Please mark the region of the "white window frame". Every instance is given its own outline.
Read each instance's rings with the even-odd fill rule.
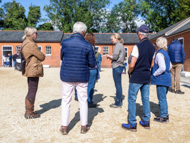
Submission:
[[[51,56],[52,54],[52,46],[45,46],[45,51],[47,56]],[[47,54],[47,47],[51,47],[51,54]]]
[[[98,47],[98,49],[101,47],[99,46],[95,46],[95,48]],[[94,52],[96,52],[99,50],[96,51]],[[95,50],[96,50],[97,49],[95,49]]]
[[[128,56],[128,47],[124,47],[125,49],[125,53],[126,51],[127,48],[127,58]],[[125,55],[125,57],[126,57],[126,56]]]
[[[179,40],[183,40],[183,49],[184,47],[184,37],[179,37],[178,40],[179,42]],[[182,67],[181,71],[184,71],[184,65],[182,65]]]
[[[11,47],[11,51],[13,56],[13,46],[7,45],[3,45],[5,46],[2,46],[2,66],[3,64],[3,50],[4,52],[3,47],[10,47]]]
[[[184,37],[180,37],[179,36],[178,41],[181,40],[183,40],[183,48],[184,46]]]
[[[40,51],[42,52],[42,46],[39,46],[38,45],[38,49],[40,47],[41,49]]]
[[[18,54],[18,51],[21,52],[21,46],[16,46],[16,51]],[[20,47],[19,49],[17,48]]]
[[[109,46],[103,46],[103,56],[106,56],[104,55],[109,54],[109,50]],[[108,49],[107,48],[107,53],[104,54],[104,47],[107,47]]]

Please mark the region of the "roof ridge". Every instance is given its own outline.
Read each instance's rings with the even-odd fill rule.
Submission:
[[[189,22],[190,22],[190,17],[187,18],[182,22],[167,32],[166,31],[165,36],[169,36],[172,32],[174,32],[180,28],[185,25]]]

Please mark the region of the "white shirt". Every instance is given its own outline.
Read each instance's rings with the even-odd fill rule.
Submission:
[[[133,48],[131,55],[137,58],[139,57],[139,53],[137,45],[136,44]],[[155,58],[155,54],[154,53],[153,58]]]
[[[166,68],[165,59],[163,54],[161,53],[157,53],[155,59],[155,65],[156,63],[159,67],[153,74],[153,76],[158,76],[165,72]],[[170,70],[172,67],[172,65],[170,61]]]

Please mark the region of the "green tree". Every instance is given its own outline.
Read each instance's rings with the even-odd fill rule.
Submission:
[[[179,5],[178,3],[178,8],[173,11],[171,15],[173,19],[174,17],[176,21],[177,22],[184,19],[188,17],[190,17],[190,0],[180,0],[178,1]],[[175,21],[172,23],[173,24]]]
[[[41,25],[38,25],[40,26],[36,29],[39,30],[48,30],[53,31],[54,29],[51,23],[45,23]]]
[[[41,16],[40,7],[41,6],[35,6],[31,4],[30,8],[29,6],[28,19],[27,17],[28,22],[27,25],[31,27],[36,27],[36,26],[39,21]]]
[[[171,12],[172,13],[177,9],[179,8],[179,0],[140,0],[140,9],[141,15],[144,19],[146,24],[149,26],[151,30],[157,32],[166,28],[174,23],[175,23],[179,20],[176,19],[176,16],[178,15],[172,16]],[[179,14],[178,16],[180,16]]]
[[[100,32],[105,33],[113,33],[117,32],[115,33],[119,32],[120,29],[121,31],[121,27],[119,26],[120,22],[118,18],[116,17],[118,17],[118,13],[116,11],[112,10],[113,11],[105,10],[104,17],[100,24]]]
[[[117,13],[115,19],[118,19],[120,22],[119,27],[121,27],[121,32],[126,33],[136,32],[137,26],[135,20],[137,19],[138,13],[138,5],[136,0],[124,0],[124,1],[119,3],[119,4],[114,6],[112,10],[113,11],[115,12],[113,13]]]
[[[14,2],[16,1],[14,0],[13,1],[12,3],[10,8],[9,6],[7,9],[7,12],[5,16],[4,23],[4,29],[13,30],[24,30],[24,29],[26,26],[27,21],[25,15],[25,10],[23,6],[18,3]]]
[[[44,9],[47,13],[49,18],[53,24],[55,26],[60,30],[64,30],[64,32],[72,32],[72,28],[74,23],[78,21],[82,21],[83,22],[87,25],[88,29],[88,31],[94,31],[94,30],[99,28],[99,23],[101,19],[100,15],[103,8],[104,8],[109,4],[109,0],[100,0],[102,1],[96,0],[51,0],[50,3],[50,5],[46,5],[44,8]]]
[[[0,8],[0,28],[3,27],[4,23],[4,12],[2,8]]]

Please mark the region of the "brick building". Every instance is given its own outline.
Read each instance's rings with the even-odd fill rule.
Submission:
[[[73,34],[69,33],[63,34],[63,32],[59,31],[39,31],[38,34],[36,41],[39,48],[46,56],[45,62],[44,60],[42,65],[46,65],[52,67],[60,67],[61,63],[60,56],[60,51],[61,47],[60,42],[63,36],[63,40],[64,39],[68,38]],[[25,35],[23,31],[0,31],[0,48],[1,46],[0,53],[0,66],[4,65],[3,64],[3,55],[7,60],[8,56],[8,53],[12,53],[13,56],[16,52],[19,52],[23,41],[21,36]],[[104,67],[111,67],[111,61],[107,59],[106,59],[105,55],[108,54],[112,54],[114,49],[114,45],[112,43],[110,38],[112,34],[111,33],[103,34],[97,33],[95,34],[96,40],[96,47],[99,47],[103,50],[101,51],[102,57],[102,62],[101,66]],[[131,53],[133,46],[139,42],[139,40],[137,34],[135,33],[128,34],[122,33],[121,36],[124,40],[124,46],[126,50],[126,57]]]
[[[186,71],[190,72],[190,17],[188,18],[187,18],[173,25],[172,25],[169,27],[153,35],[151,35],[150,39],[152,43],[155,43],[156,39],[161,36],[166,37],[168,42],[168,46],[173,40],[173,39],[175,36],[179,38],[178,39],[182,44],[184,48],[185,54],[185,60],[183,70]]]
[[[63,40],[64,39],[68,38],[72,35],[71,33],[67,33],[63,34],[63,32],[59,31],[38,31],[38,36],[36,40],[37,44],[38,45],[40,50],[46,55],[46,58],[42,65],[47,65],[51,67],[60,67],[61,63],[60,56],[60,51],[61,47],[60,42],[63,36]],[[163,36],[167,38],[169,44],[171,43],[174,36],[177,36],[180,42],[183,44],[186,58],[185,57],[184,70],[190,72],[190,17],[188,18],[177,23],[155,34],[150,34],[149,37],[152,43],[155,43],[156,39],[161,36]],[[4,65],[3,64],[3,54],[5,58],[7,58],[9,53],[15,54],[16,51],[19,51],[23,40],[22,39],[23,34],[24,36],[24,31],[0,31],[0,66]],[[102,57],[102,61],[101,66],[104,67],[111,67],[111,61],[107,59],[106,59],[105,55],[108,54],[112,55],[114,49],[114,45],[112,43],[110,38],[112,34],[113,33],[95,33],[96,41],[96,47],[99,47],[103,50],[101,51]],[[126,56],[127,58],[130,54],[132,50],[133,46],[139,42],[138,35],[135,33],[120,33],[120,35],[124,40],[124,46],[126,50]]]

